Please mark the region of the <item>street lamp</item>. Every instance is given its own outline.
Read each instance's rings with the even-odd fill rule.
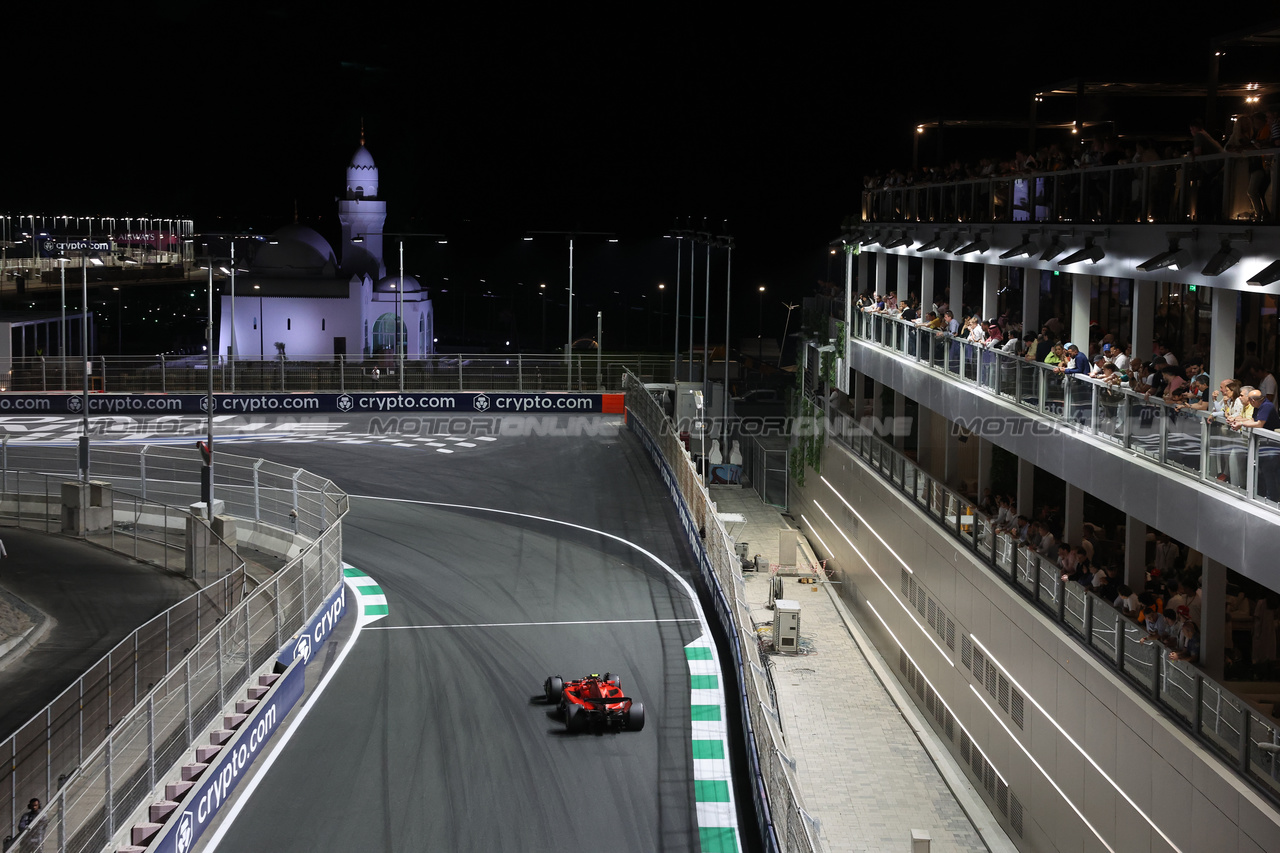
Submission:
[[[569,246],[568,267],[568,310],[567,339],[565,351],[566,363],[569,367],[571,375],[572,359],[573,327],[573,257],[575,236],[606,236],[612,244],[618,241],[612,232],[558,231],[532,231],[528,234],[538,234],[559,235],[567,237]]]
[[[762,362],[762,332],[763,302],[764,294],[766,289],[764,285],[758,286],[759,298],[758,323],[758,362]]]
[[[396,289],[396,308],[394,338],[397,361],[398,389],[401,393],[405,390],[404,369],[404,344],[408,342],[401,337],[402,321],[402,296],[404,288],[404,248],[403,237],[429,237],[440,238],[437,244],[443,244],[447,242],[444,234],[421,232],[381,232],[381,236],[399,237],[399,280]],[[361,233],[352,238],[352,242],[358,243],[362,242],[365,234]],[[407,340],[407,329],[405,337]]]
[[[659,329],[658,345],[661,346],[664,338],[664,318],[665,290],[665,283],[659,283],[658,287],[660,294]]]
[[[541,350],[546,353],[546,283],[540,283],[539,288],[539,294],[541,298],[542,308],[541,337],[540,342]]]

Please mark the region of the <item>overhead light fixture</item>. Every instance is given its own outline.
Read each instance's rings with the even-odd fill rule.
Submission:
[[[870,233],[860,241],[860,246],[867,247],[875,244],[880,241],[877,233]]]
[[[1025,256],[1029,257],[1039,251],[1039,247],[1032,241],[1030,232],[1024,233],[1022,242],[1018,245],[1000,255],[999,259],[1011,259]]]
[[[1057,238],[1057,234],[1053,234],[1048,240],[1048,244],[1041,253],[1041,261],[1051,261],[1066,251],[1066,246],[1062,245],[1062,241]]]
[[[963,243],[959,231],[953,232],[944,245],[942,250],[946,253],[954,253]]]
[[[916,248],[917,253],[937,249],[943,245],[942,231],[935,231],[933,239]]]
[[[1181,236],[1194,236],[1194,232],[1188,235],[1169,235],[1169,249],[1136,266],[1139,271],[1150,272],[1162,269],[1169,269],[1180,270],[1190,265],[1192,257],[1188,249],[1180,247],[1179,242]]]
[[[1065,266],[1084,261],[1091,263],[1096,263],[1105,257],[1105,253],[1102,248],[1095,245],[1091,236],[1085,237],[1085,247],[1069,255],[1058,262],[1058,266]]]
[[[1273,262],[1259,272],[1249,277],[1247,284],[1251,286],[1259,287],[1268,285],[1280,280],[1280,260]]]
[[[1232,246],[1230,236],[1221,240],[1219,249],[1208,261],[1202,271],[1204,276],[1218,276],[1238,263],[1242,257],[1240,251]]]
[[[957,255],[965,255],[975,252],[982,254],[989,250],[990,246],[986,239],[979,235],[977,238],[954,252]]]
[[[887,249],[902,247],[910,247],[914,242],[911,238],[907,236],[905,231],[899,232],[898,236],[894,237],[886,242],[882,242],[882,246]]]

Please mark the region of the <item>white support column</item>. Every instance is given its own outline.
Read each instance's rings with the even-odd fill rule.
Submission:
[[[900,254],[896,256],[897,271],[897,277],[896,288],[899,301],[904,300],[908,294],[909,278],[909,257],[905,254]]]
[[[845,253],[845,275],[844,311],[845,331],[844,339],[838,343],[842,359],[840,374],[837,385],[848,394],[851,390],[848,385],[849,369],[852,358],[851,345],[851,338],[854,332],[853,308],[854,302],[853,292],[855,285],[853,274],[854,267],[852,246],[846,245],[842,248]]]
[[[1081,353],[1089,355],[1089,328],[1094,277],[1082,274],[1070,274],[1072,291],[1072,309],[1068,333],[1070,340],[1078,345]]]
[[[887,254],[883,252],[876,253],[875,274],[875,293],[878,295],[887,295],[886,285],[887,275]]]
[[[1219,382],[1234,378],[1237,325],[1236,326],[1239,295],[1237,291],[1214,287],[1212,291],[1212,310],[1209,365],[1205,366],[1211,378],[1211,391],[1216,391]]]
[[[1204,556],[1202,564],[1201,586],[1200,667],[1212,678],[1222,680],[1224,663],[1224,647],[1226,636],[1226,584],[1227,570],[1224,565]]]
[[[1033,517],[1034,511],[1034,477],[1035,467],[1034,463],[1025,458],[1018,457],[1016,507],[1017,514],[1025,515],[1029,518]]]
[[[1154,329],[1156,281],[1135,280],[1133,293],[1132,316],[1132,336],[1130,342],[1132,346],[1132,357],[1146,361],[1151,358]]]
[[[1083,503],[1084,491],[1068,484],[1065,488],[1063,514],[1063,527],[1061,539],[1073,545],[1081,543],[1083,530]]]
[[[960,465],[960,449],[958,437],[952,434],[952,423],[949,419],[939,418],[943,421],[941,433],[944,451],[942,475],[941,479],[943,483],[949,487],[954,488],[958,485]]]
[[[1021,312],[1022,312],[1024,332],[1038,333],[1040,328],[1039,314],[1040,298],[1040,285],[1041,273],[1039,269],[1025,268],[1021,270],[1023,280]]]
[[[1140,592],[1145,588],[1146,568],[1146,549],[1147,525],[1131,515],[1127,515],[1124,540],[1125,548],[1124,582],[1135,592]]]
[[[994,264],[987,263],[983,265],[982,304],[982,318],[984,323],[998,315],[998,292],[1000,277],[1000,267]]]
[[[976,495],[980,504],[985,490],[990,484],[990,472],[992,457],[992,446],[990,442],[980,436],[974,436],[973,440],[977,442],[977,480]]]
[[[921,258],[921,305],[920,316],[923,317],[925,313],[933,310],[932,305],[934,301],[934,268],[935,260],[931,258]]]
[[[963,324],[963,287],[965,262],[961,260],[951,260],[950,264],[949,287],[949,307],[954,313],[956,318]]]
[[[868,253],[861,250],[857,256],[857,267],[856,286],[859,292],[865,291],[868,286]]]

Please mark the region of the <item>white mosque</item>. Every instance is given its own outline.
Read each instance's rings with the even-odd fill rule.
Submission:
[[[229,288],[224,287],[218,349],[239,359],[276,358],[283,353],[292,359],[327,360],[343,357],[352,362],[395,355],[397,334],[406,359],[433,354],[433,310],[428,294],[413,276],[388,275],[383,255],[383,233],[387,202],[378,199],[379,172],[362,136],[347,168],[345,196],[338,200],[342,253],[340,261],[329,243],[315,230],[295,223],[279,229],[261,244],[247,272],[236,275],[234,303]]]

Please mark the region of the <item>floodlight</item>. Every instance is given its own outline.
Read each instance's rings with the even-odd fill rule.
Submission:
[[[1051,238],[1049,243],[1039,257],[1039,261],[1046,262],[1052,260],[1066,250],[1065,246],[1055,234]]]
[[[1091,263],[1096,263],[1105,257],[1105,253],[1102,248],[1094,245],[1092,237],[1085,237],[1085,247],[1073,253],[1057,262],[1059,266],[1065,266],[1084,261]]]
[[[1011,259],[1025,256],[1029,257],[1039,251],[1039,247],[1035,243],[1031,241],[1030,234],[1025,234],[1022,243],[1010,249],[999,256],[1000,259]]]
[[[882,243],[882,246],[887,249],[902,247],[910,248],[914,241],[903,232],[886,242]]]
[[[916,248],[916,251],[921,252],[937,249],[942,246],[944,241],[941,235],[941,231],[935,231],[934,238]]]
[[[1137,266],[1138,270],[1148,272],[1169,268],[1176,270],[1181,270],[1190,264],[1192,259],[1190,251],[1179,246],[1179,239],[1175,237],[1169,239],[1169,247],[1167,251],[1161,253]]]
[[[858,243],[863,247],[867,247],[875,244],[880,241],[877,233],[873,232],[868,234]]]
[[[1280,261],[1274,261],[1259,272],[1249,277],[1247,284],[1250,286],[1262,287],[1280,280]]]
[[[982,254],[986,252],[990,248],[989,244],[983,237],[979,237],[966,245],[955,251],[954,254],[959,255],[963,255],[975,252]]]
[[[1239,262],[1241,258],[1241,254],[1239,250],[1232,247],[1230,238],[1226,238],[1221,241],[1219,249],[1207,262],[1201,273],[1206,276],[1218,276]]]
[[[946,253],[954,253],[963,243],[960,236],[960,232],[953,232],[944,245],[942,250]]]

